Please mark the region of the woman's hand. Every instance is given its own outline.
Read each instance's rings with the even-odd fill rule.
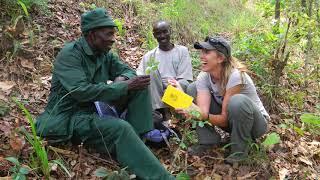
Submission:
[[[202,120],[206,120],[208,115],[208,113],[206,113],[202,112],[200,108],[198,106],[193,103],[189,108],[185,109],[178,108],[174,110],[176,111],[176,112],[181,115],[187,119],[192,119],[202,121]]]
[[[175,112],[183,116],[184,118],[188,119],[192,116],[190,116],[188,111],[185,109],[178,108],[174,110],[176,111]]]

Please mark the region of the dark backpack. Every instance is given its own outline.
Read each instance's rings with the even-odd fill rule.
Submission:
[[[180,137],[176,131],[164,125],[163,120],[164,119],[161,113],[157,111],[153,111],[152,113],[154,125],[154,129],[150,131],[143,136],[146,141],[146,144],[150,146],[158,148],[167,146],[170,148],[169,142],[169,138],[173,136],[178,137],[176,138],[180,139]],[[108,104],[100,101],[98,101],[94,102],[97,112],[98,113],[100,117],[104,117],[111,116],[123,119],[125,119],[126,115],[126,109],[123,113],[119,114],[114,106]]]

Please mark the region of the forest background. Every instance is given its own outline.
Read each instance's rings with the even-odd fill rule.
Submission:
[[[170,21],[172,25],[174,42],[188,47],[191,53],[194,77],[199,73],[200,62],[198,52],[193,49],[192,44],[203,39],[208,35],[220,35],[225,37],[232,43],[233,55],[247,65],[258,88],[258,92],[271,115],[269,132],[256,143],[251,144],[251,155],[244,164],[232,166],[223,164],[224,147],[214,150],[209,157],[189,157],[186,153],[186,147],[196,142],[193,126],[195,121],[180,123],[178,127],[183,135],[182,141],[171,139],[171,149],[152,149],[168,170],[181,179],[299,179],[319,179],[320,165],[320,80],[319,76],[320,60],[320,23],[319,0],[116,0],[74,0],[70,1],[56,0],[0,0],[0,177],[11,179],[45,179],[54,178],[97,179],[102,178],[127,177],[127,172],[111,160],[102,159],[98,154],[79,146],[75,147],[66,145],[52,146],[35,136],[33,118],[43,111],[49,93],[53,59],[66,42],[71,41],[81,36],[80,25],[80,14],[95,7],[106,7],[115,20],[118,27],[117,42],[112,50],[133,68],[137,67],[144,53],[158,45],[152,34],[152,22],[161,19]],[[192,177],[186,173],[191,168],[196,171]]]

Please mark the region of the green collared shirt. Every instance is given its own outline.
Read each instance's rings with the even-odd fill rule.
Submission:
[[[98,56],[94,54],[84,37],[82,37],[76,41],[66,44],[55,59],[50,93],[48,103],[44,113],[41,114],[37,120],[37,130],[39,135],[46,136],[58,136],[70,134],[73,126],[69,121],[72,116],[79,111],[94,112],[93,105],[93,101],[112,101],[128,94],[127,83],[121,82],[107,84],[107,80],[113,80],[119,76],[124,76],[130,78],[136,76],[136,73],[119,59],[119,57],[110,52],[102,54]]]

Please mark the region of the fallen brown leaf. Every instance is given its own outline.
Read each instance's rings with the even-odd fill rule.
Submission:
[[[289,170],[285,168],[282,168],[279,172],[279,179],[282,180],[286,179],[286,177],[289,173]]]
[[[0,90],[1,90],[7,95],[9,95],[10,94],[12,89],[16,84],[15,82],[11,81],[2,81],[4,82],[0,82]]]
[[[26,59],[22,59],[21,57],[21,66],[30,70],[35,70],[34,65],[35,64],[31,61]]]
[[[9,143],[11,147],[14,151],[18,152],[23,148],[25,144],[25,140],[23,136],[20,136],[15,133],[12,133],[11,137],[10,135],[10,139]]]

